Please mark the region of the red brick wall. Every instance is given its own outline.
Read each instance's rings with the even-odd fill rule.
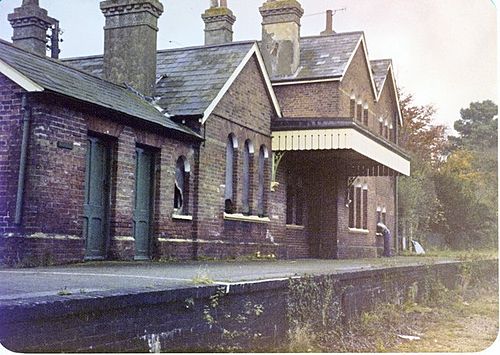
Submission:
[[[205,127],[206,141],[201,149],[200,158],[198,215],[197,223],[198,227],[197,234],[200,241],[198,255],[221,256],[216,254],[225,253],[222,247],[211,246],[216,241],[236,243],[235,249],[232,253],[247,254],[256,252],[262,243],[269,243],[267,236],[273,222],[269,223],[257,223],[223,220],[226,158],[226,144],[229,134],[233,133],[238,142],[237,164],[234,183],[236,190],[236,213],[242,213],[242,190],[243,152],[246,140],[250,138],[254,148],[252,172],[251,207],[252,215],[257,215],[258,169],[259,150],[262,144],[268,148],[269,157],[266,167],[266,176],[265,191],[269,198],[274,198],[269,193],[271,162],[271,142],[270,121],[275,114],[273,106],[265,87],[265,83],[257,67],[257,62],[255,57],[250,60],[206,122]],[[212,244],[203,243],[202,241],[212,241]]]
[[[13,225],[15,213],[15,205],[19,164],[20,151],[22,136],[22,118],[23,114],[21,110],[21,97],[23,90],[7,78],[0,73],[0,180],[0,233],[5,233],[14,232],[17,230]]]
[[[377,126],[376,107],[375,99],[376,99],[372,86],[365,56],[361,45],[356,52],[344,77],[339,88],[339,116],[344,117],[350,117],[350,97],[353,92],[356,96],[356,104],[359,99],[361,99],[363,103],[367,103],[369,112],[368,128],[376,133]],[[363,125],[365,124],[355,119],[359,124]]]
[[[0,77],[0,109],[2,113],[0,153],[0,192],[2,197],[0,207],[0,250],[3,262],[12,263],[34,263],[38,262],[57,263],[83,260],[85,242],[82,238],[82,227],[85,174],[86,141],[88,133],[107,136],[113,147],[110,216],[110,258],[131,259],[134,255],[134,242],[132,236],[132,221],[135,180],[135,143],[145,144],[157,150],[157,164],[154,221],[154,238],[192,238],[192,221],[172,220],[175,164],[179,156],[184,155],[193,169],[196,147],[190,143],[183,143],[155,133],[144,127],[133,127],[118,123],[112,115],[72,101],[44,94],[31,97],[32,116],[22,226],[17,228],[14,224],[15,201],[19,163],[22,117],[20,109],[21,89],[4,77]],[[74,147],[70,150],[58,147],[58,142],[70,143]],[[152,255],[163,258],[157,241]],[[192,212],[193,191],[191,187],[188,210]],[[194,174],[192,173],[190,185],[193,186]]]
[[[281,105],[283,116],[288,117],[339,117],[339,82],[324,82],[322,83],[315,83],[295,85],[278,86],[274,86],[275,93]]]

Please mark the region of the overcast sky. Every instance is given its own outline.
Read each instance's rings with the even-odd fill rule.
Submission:
[[[325,9],[347,9],[336,14],[334,20],[334,29],[338,32],[364,30],[366,37],[370,59],[392,58],[398,85],[408,92],[413,93],[419,104],[434,104],[438,110],[435,122],[451,126],[459,117],[460,108],[468,107],[470,102],[491,99],[497,102],[497,11],[493,0],[299,0],[305,10],[301,31],[302,36],[316,35],[325,28]],[[40,5],[49,11],[49,16],[58,18],[64,31],[61,57],[83,56],[102,53],[104,18],[99,9],[99,0],[40,0]],[[199,15],[209,6],[209,0],[162,0],[165,11],[159,22],[159,49],[203,44],[203,23]],[[237,19],[234,28],[234,40],[261,39],[261,17],[257,9],[265,0],[227,0]],[[11,41],[12,30],[6,19],[8,13],[21,4],[22,0],[0,0],[0,38]]]

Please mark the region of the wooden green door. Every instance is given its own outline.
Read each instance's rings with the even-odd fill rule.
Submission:
[[[150,150],[144,148],[136,147],[136,175],[133,222],[135,243],[135,260],[145,260],[150,259],[151,241],[150,235],[151,231],[152,210],[153,192],[154,153]]]
[[[85,259],[92,260],[101,260],[106,258],[108,239],[108,217],[109,195],[109,172],[110,146],[100,139],[95,137],[89,137],[87,141],[86,172],[85,184],[84,217],[84,229],[83,233],[86,244],[86,250]]]

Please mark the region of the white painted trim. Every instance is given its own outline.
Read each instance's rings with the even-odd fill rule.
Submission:
[[[271,221],[268,217],[248,216],[241,214],[229,214],[225,212],[224,213],[224,218],[225,220],[236,221],[246,222],[261,223],[267,223]]]
[[[384,80],[377,95],[377,102],[379,101],[387,80],[386,81],[388,74],[389,76],[389,72],[391,73],[392,81],[393,86],[395,94],[395,98],[398,114],[399,121],[401,126],[403,126],[403,119],[401,110],[399,97],[397,93],[397,88],[395,80],[394,72],[393,70],[392,63],[390,63],[386,74],[384,78]]]
[[[269,76],[265,68],[264,62],[262,56],[256,42],[248,52],[235,70],[231,75],[217,95],[203,114],[202,122],[200,123],[204,124],[213,111],[222,99],[236,79],[242,71],[254,54],[255,55],[259,64],[260,70],[265,82],[276,112],[278,117],[282,118],[282,112],[275,94],[270,81]]]
[[[177,220],[191,221],[193,220],[193,216],[189,215],[182,215],[174,213],[172,215],[172,219]]]
[[[305,226],[303,225],[287,224],[286,225],[286,229],[300,230],[304,230],[305,228]]]
[[[272,143],[272,151],[298,151],[351,149],[363,155],[402,174],[410,176],[410,161],[353,128],[332,128],[330,129],[304,130],[280,131],[273,132]]]
[[[118,241],[135,241],[135,238],[132,236],[113,236],[112,239]]]
[[[366,235],[369,234],[369,230],[353,228],[349,228],[349,233],[356,234],[362,234]]]
[[[319,83],[341,81],[341,80],[340,76],[339,78],[330,78],[320,79],[308,80],[296,81],[276,82],[271,85],[275,86],[296,85],[303,84]]]
[[[343,79],[344,78],[359,47],[362,43],[363,49],[363,51],[365,55],[365,60],[369,75],[372,89],[374,97],[376,102],[378,101],[377,96],[378,93],[376,87],[372,72],[372,70],[369,59],[367,49],[364,38],[364,34],[359,40],[349,59],[347,64],[342,74],[341,79]]]
[[[0,59],[0,73],[1,73],[20,86],[25,90],[29,92],[40,92],[44,91],[44,88],[33,81]]]

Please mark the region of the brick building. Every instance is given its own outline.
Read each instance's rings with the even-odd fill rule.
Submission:
[[[393,232],[397,232],[397,175],[409,175],[409,159],[398,147],[398,128],[402,123],[391,60],[369,60],[363,32],[337,33],[332,29],[331,12],[327,12],[327,29],[316,37],[300,37],[300,20],[304,10],[297,0],[268,0],[260,7],[263,34],[261,41],[232,42],[232,26],[236,19],[224,0],[214,0],[202,16],[205,26],[205,46],[157,51],[156,45],[157,21],[164,9],[159,0],[102,0],[100,7],[106,19],[104,55],[58,60],[57,21],[40,8],[37,0],[25,0],[8,18],[14,28],[13,43],[0,40],[0,254],[2,264],[115,260],[182,259],[274,254],[283,258],[331,258],[374,257],[382,245],[375,234],[376,221],[383,220]],[[52,58],[46,57],[47,31],[51,40]]]

